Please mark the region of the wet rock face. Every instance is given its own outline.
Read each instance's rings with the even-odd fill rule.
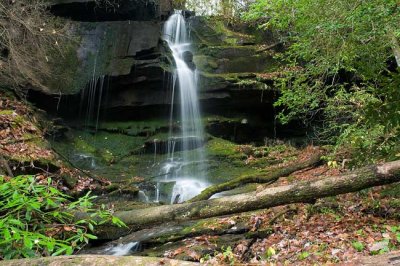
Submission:
[[[183,59],[186,63],[190,63],[193,62],[193,53],[189,51],[185,51],[183,54]]]
[[[196,66],[194,62],[193,61],[193,53],[189,51],[185,51],[182,56],[184,61],[188,66],[188,67],[194,71],[196,68]]]
[[[62,116],[76,117],[80,108],[81,96],[85,95],[84,90],[90,88],[92,81],[105,76],[104,96],[100,108],[103,114],[107,114],[107,119],[142,119],[167,114],[170,109],[174,62],[168,49],[161,39],[162,19],[167,18],[172,9],[171,0],[116,0],[117,6],[113,9],[95,0],[51,0],[55,3],[52,8],[53,14],[73,19],[73,30],[80,38],[80,42],[73,53],[76,58],[68,61],[76,61],[73,66],[65,65],[67,75],[70,75],[71,84],[65,84],[56,80],[50,95],[39,92],[30,93],[31,99],[44,109],[53,111]],[[273,71],[277,64],[271,53],[258,53],[259,48],[256,44],[256,38],[252,34],[236,33],[231,29],[227,29],[223,22],[194,16],[189,11],[184,14],[190,21],[194,52],[186,51],[183,56],[186,63],[192,70],[197,70],[199,74],[199,98],[202,102],[202,111],[213,114],[218,114],[223,110],[231,110],[235,112],[247,112],[251,110],[269,117],[271,112],[272,80],[269,84],[260,80],[257,74]],[[175,97],[175,103],[179,105],[179,97]],[[60,100],[60,90],[62,95]]]
[[[140,21],[150,21],[156,19],[163,19],[168,16],[172,8],[172,1],[168,0],[156,0],[152,1],[148,0],[120,0],[107,2],[106,0],[99,1],[89,0],[53,0],[53,4],[50,10],[54,15],[67,18],[78,21],[94,22],[105,21],[121,21],[125,20]]]
[[[81,21],[69,21],[70,31],[79,39],[66,58],[61,58],[57,64],[62,65],[64,69],[62,78],[56,77],[50,81],[49,91],[42,91],[38,89],[30,91],[29,98],[40,107],[48,111],[57,112],[58,115],[74,117],[78,114],[81,95],[85,95],[85,91],[91,87],[94,81],[106,76],[103,90],[112,90],[111,96],[102,108],[111,109],[157,104],[163,99],[168,98],[162,93],[163,87],[164,71],[161,36],[161,24],[160,20],[163,13],[167,17],[172,8],[169,0],[125,0],[113,1],[119,4],[118,9],[102,9],[103,3],[94,6],[94,1],[80,0],[53,0],[54,4],[52,10],[54,14],[67,17],[76,16],[71,18]],[[137,12],[141,17],[126,17],[124,12],[129,13],[129,16],[134,16]],[[66,79],[71,82],[59,82]],[[64,14],[57,13],[57,9]],[[129,9],[135,9],[132,13]],[[80,14],[85,15],[79,18]]]
[[[154,151],[157,151],[157,154],[167,154],[168,152],[170,143],[173,143],[174,147],[174,151],[179,152],[177,151],[181,151],[185,150],[183,145],[184,141],[188,142],[188,146],[187,149],[190,150],[196,149],[201,147],[205,145],[205,140],[199,138],[194,136],[190,136],[185,139],[183,138],[185,137],[175,137],[170,139],[160,140],[157,139],[149,141],[146,141],[141,151],[141,152],[150,153],[154,153]]]

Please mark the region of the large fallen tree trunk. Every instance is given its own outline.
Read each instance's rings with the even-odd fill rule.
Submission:
[[[0,262],[1,265],[6,266],[35,266],[39,265],[56,266],[66,265],[83,266],[93,265],[94,266],[103,266],[114,265],[127,266],[136,265],[157,266],[161,265],[168,266],[177,266],[175,265],[189,266],[200,265],[197,263],[184,261],[174,260],[163,258],[143,257],[125,256],[127,257],[119,256],[93,255],[82,255],[78,256],[68,256],[50,257],[30,259],[26,259],[12,260]]]
[[[380,255],[362,257],[356,260],[351,262],[351,265],[380,266],[384,266],[391,265],[395,266],[396,265],[400,265],[400,251],[394,251],[389,253]]]
[[[316,199],[331,196],[358,191],[366,188],[388,184],[400,181],[400,160],[376,166],[371,166],[362,168],[344,175],[329,177],[312,181],[306,181],[284,186],[270,188],[259,192],[255,192],[196,202],[162,206],[119,212],[114,214],[124,221],[133,231],[153,224],[162,223],[168,221],[178,221],[212,217],[249,211],[293,203],[310,202]]]
[[[212,186],[204,190],[200,194],[189,201],[190,202],[194,202],[208,199],[215,194],[221,192],[234,189],[249,183],[257,183],[270,184],[278,180],[280,177],[287,176],[295,172],[315,165],[319,163],[321,159],[321,151],[315,149],[315,153],[309,158],[301,162],[296,162],[290,165],[281,167],[273,170],[267,170],[268,172],[262,172],[257,175],[249,175],[241,176],[230,181]]]

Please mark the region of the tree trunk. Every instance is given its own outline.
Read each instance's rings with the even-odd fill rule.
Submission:
[[[165,258],[141,257],[127,256],[117,256],[95,255],[81,255],[79,256],[68,256],[50,257],[31,259],[26,259],[3,261],[2,260],[1,265],[6,266],[32,266],[41,265],[56,266],[65,265],[84,266],[91,265],[98,266],[119,265],[123,266],[140,265],[159,266],[157,265],[172,266],[179,265],[186,266],[190,266],[199,265],[199,263],[167,259]]]
[[[394,33],[391,34],[392,47],[393,51],[396,61],[398,67],[400,67],[400,46],[398,41]]]
[[[196,202],[154,207],[149,208],[118,212],[114,214],[127,224],[131,230],[137,230],[153,224],[157,224],[169,221],[179,221],[212,217],[268,208],[293,203],[311,202],[315,199],[358,191],[366,188],[388,184],[400,181],[400,160],[376,166],[369,166],[343,175],[330,177],[311,181],[305,181],[284,186],[269,188],[259,192],[255,192]]]
[[[290,175],[294,172],[316,165],[320,162],[321,155],[321,151],[316,151],[310,158],[303,162],[297,162],[291,165],[282,167],[274,170],[270,170],[270,172],[264,173],[260,173],[257,175],[245,175],[227,182],[215,185],[208,188],[204,190],[200,194],[189,201],[190,202],[194,202],[208,199],[215,194],[221,192],[234,189],[249,183],[263,183],[270,184],[276,181],[281,177]]]
[[[396,265],[400,265],[400,251],[394,251],[389,253],[380,255],[363,257],[354,261],[352,261],[352,265],[379,266]]]

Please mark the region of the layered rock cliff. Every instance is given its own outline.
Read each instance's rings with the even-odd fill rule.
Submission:
[[[60,115],[75,113],[78,107],[76,103],[74,107],[70,102],[77,102],[85,88],[90,87],[100,77],[105,76],[107,81],[108,99],[102,103],[102,109],[111,110],[125,110],[139,107],[164,105],[169,104],[169,82],[173,64],[168,51],[161,38],[162,21],[172,12],[172,3],[166,0],[133,0],[117,1],[112,6],[88,0],[53,0],[54,4],[50,9],[53,14],[68,20],[72,32],[76,39],[73,47],[68,47],[64,58],[60,58],[57,67],[63,68],[63,76],[48,80],[50,97],[34,91],[30,94],[33,100],[53,111],[57,108]],[[270,51],[258,52],[260,42],[252,35],[235,32],[227,28],[221,20],[196,17],[190,17],[192,37],[195,43],[194,61],[200,73],[201,93],[200,97],[206,104],[235,98],[239,91],[252,91],[239,96],[242,103],[247,96],[260,99],[264,89],[268,89],[267,82],[258,79],[256,73],[275,70],[277,64]]]

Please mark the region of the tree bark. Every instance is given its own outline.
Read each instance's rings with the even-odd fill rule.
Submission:
[[[400,46],[398,41],[395,35],[393,33],[392,37],[392,41],[393,51],[397,64],[398,67],[400,67]]]
[[[7,161],[4,157],[4,156],[0,154],[0,164],[2,164],[6,171],[9,177],[14,177],[13,173]]]
[[[199,265],[199,263],[184,261],[174,260],[163,258],[144,257],[124,256],[117,256],[95,255],[80,255],[78,256],[68,256],[50,257],[31,259],[24,259],[4,261],[1,262],[1,265],[6,266],[30,266],[43,265],[54,266],[67,265],[82,266],[93,265],[98,266],[119,265],[123,266],[140,265],[159,266],[157,265],[171,266],[175,266],[179,265],[186,266],[190,266]]]
[[[180,221],[198,219],[238,213],[294,203],[310,202],[319,198],[359,191],[366,188],[388,184],[400,181],[400,160],[376,166],[370,166],[339,176],[334,176],[316,180],[299,182],[294,184],[270,188],[261,191],[196,202],[154,207],[120,212],[114,214],[127,224],[131,230],[136,230],[144,228],[154,224],[158,224],[170,221]]]
[[[400,251],[394,251],[389,253],[380,255],[363,257],[354,261],[352,261],[352,265],[356,265],[375,266],[379,266],[396,265],[400,265]]]
[[[302,162],[297,162],[288,166],[286,166],[264,173],[260,173],[257,175],[245,175],[227,182],[215,185],[208,188],[204,190],[200,194],[189,201],[190,202],[194,202],[208,199],[215,194],[221,192],[234,189],[249,183],[259,183],[270,184],[278,180],[280,177],[287,176],[297,171],[313,166],[319,163],[321,159],[321,151],[316,151],[311,157],[306,160]]]

